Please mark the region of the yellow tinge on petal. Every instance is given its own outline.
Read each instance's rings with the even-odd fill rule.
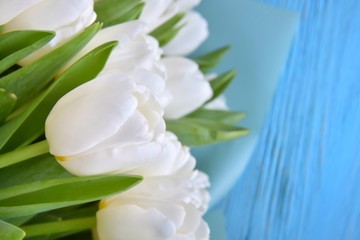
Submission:
[[[106,208],[107,206],[107,204],[105,200],[101,200],[99,203],[99,210],[102,209]]]
[[[55,156],[55,159],[58,161],[62,161],[63,162],[67,160],[67,157],[65,156]]]

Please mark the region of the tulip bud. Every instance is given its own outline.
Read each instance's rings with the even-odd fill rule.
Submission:
[[[187,12],[185,16],[179,24],[185,24],[180,30],[176,36],[167,44],[163,48],[166,55],[186,56],[191,53],[201,45],[205,41],[209,34],[208,26],[207,22],[199,13],[191,11],[192,12]]]
[[[46,136],[49,143],[50,151],[57,159],[61,164],[71,172],[78,175],[90,175],[101,173],[101,170],[93,169],[97,162],[93,163],[91,158],[86,160],[85,164],[80,161],[78,165],[74,159],[87,155],[94,156],[94,158],[103,156],[107,154],[117,154],[107,150],[109,149],[121,147],[138,149],[134,146],[141,144],[149,143],[165,131],[165,124],[163,118],[163,111],[158,102],[154,99],[145,86],[136,83],[136,75],[124,74],[115,71],[111,71],[98,77],[97,78],[78,87],[61,98],[53,108],[48,117],[45,124]],[[107,158],[102,158],[101,163],[108,172],[121,171],[121,167],[113,169],[111,165],[111,161],[107,162]],[[130,162],[132,159],[122,156]]]
[[[172,119],[179,118],[195,110],[206,102],[212,95],[212,90],[208,81],[199,69],[197,64],[192,60],[181,57],[169,57],[162,60],[166,68],[168,78],[166,84],[166,89],[169,96],[169,101],[165,108],[165,118]]]
[[[95,48],[107,42],[114,41],[118,41],[118,45],[113,49],[108,59],[103,71],[112,70],[116,70],[124,72],[130,72],[136,69],[145,69],[151,71],[153,71],[163,77],[165,76],[164,67],[160,60],[162,52],[157,41],[152,37],[144,33],[146,25],[139,21],[130,21],[100,30],[95,36],[71,61],[68,66],[72,64]]]
[[[101,74],[114,70],[125,73],[137,74],[138,76],[133,79],[138,80],[149,89],[151,93],[159,102],[163,107],[167,102],[167,95],[164,91],[165,87],[165,77],[166,79],[165,67],[160,60],[162,52],[157,41],[152,37],[145,34],[144,30],[146,25],[139,21],[132,21],[116,25],[100,30],[90,42],[60,71],[62,72],[69,68],[75,62],[95,48],[109,41],[118,41],[118,45],[113,49]]]
[[[11,1],[0,1],[0,25],[4,25],[2,31],[7,32],[18,30],[35,30],[54,31],[57,35],[46,45],[20,61],[20,65],[26,65],[36,60],[60,45],[80,32],[96,20],[96,15],[93,9],[93,0],[60,0],[29,0],[25,1],[19,0],[13,0]]]
[[[179,12],[178,6],[174,5],[174,1],[172,0],[144,0],[145,5],[139,18],[142,21],[146,23],[148,27],[146,31],[150,32],[155,29],[163,23]]]
[[[177,13],[190,11],[202,1],[200,0],[143,0],[145,4],[139,19],[144,22],[148,25],[147,29],[149,33],[150,32],[158,27],[177,14]]]
[[[185,154],[183,156],[187,159],[181,168],[169,175],[161,176],[145,177],[141,183],[125,192],[116,195],[101,201],[99,210],[97,213],[97,233],[100,240],[130,239],[135,240],[145,239],[149,240],[188,239],[205,240],[209,239],[209,228],[202,218],[207,206],[209,199],[209,195],[206,189],[209,185],[208,179],[206,175],[194,170],[194,160],[191,155]],[[188,153],[188,148],[182,148],[183,153]]]

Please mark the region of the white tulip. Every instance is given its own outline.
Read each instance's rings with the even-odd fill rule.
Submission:
[[[120,201],[107,206],[101,209],[97,213],[97,232],[99,240],[187,240],[208,240],[210,231],[206,222],[202,219],[201,214],[194,206],[190,205],[179,204],[158,200],[139,200],[132,203],[123,203]]]
[[[179,12],[179,10],[178,6],[174,4],[174,0],[144,0],[145,5],[139,18],[141,21],[145,22],[148,26],[147,31],[150,32],[155,29],[162,24],[175,15]]]
[[[118,41],[118,45],[113,50],[110,55],[103,71],[110,70],[118,70],[124,72],[129,72],[135,69],[144,69],[157,72],[159,75],[164,76],[164,68],[160,61],[162,52],[156,39],[144,33],[146,25],[139,21],[132,21],[116,25],[100,30],[95,36],[74,58],[69,65],[70,65],[95,48],[107,42],[114,41]]]
[[[162,149],[163,153],[158,154],[158,161],[150,160],[147,169],[143,168],[143,172],[131,171],[126,173],[137,174],[145,176],[143,182],[135,187],[130,189],[125,192],[109,198],[103,201],[106,203],[123,200],[124,198],[135,199],[141,196],[146,196],[146,198],[156,199],[161,195],[161,200],[173,202],[174,201],[179,201],[186,204],[190,204],[196,207],[200,212],[205,213],[207,209],[210,198],[206,189],[210,186],[208,175],[198,170],[194,170],[196,162],[194,158],[190,153],[188,148],[181,145],[181,144],[171,132],[166,134],[170,134]],[[141,158],[151,159],[151,157],[144,156]],[[151,166],[151,162],[155,163],[155,166]],[[145,151],[142,155],[146,155]],[[139,152],[142,152],[140,148]]]
[[[205,105],[204,106],[205,109],[216,110],[229,110],[229,108],[227,104],[227,101],[225,95],[222,94],[210,102]],[[210,82],[215,79],[218,75],[213,73],[212,74],[208,74],[206,77]]]
[[[0,0],[0,25],[3,25],[10,21],[17,16],[31,7],[44,0],[26,0],[28,1],[20,0],[14,0],[10,1],[6,0]]]
[[[74,166],[71,162],[74,157],[88,154],[96,156],[101,155],[100,151],[105,151],[110,148],[125,146],[129,148],[138,144],[144,144],[152,141],[165,131],[165,124],[163,118],[163,110],[157,101],[153,98],[148,89],[144,86],[136,83],[136,75],[124,74],[114,71],[102,75],[93,80],[82,85],[71,91],[60,99],[54,107],[47,118],[45,127],[46,133],[46,137],[49,143],[51,153],[56,156],[60,163],[71,172],[75,174],[83,168],[90,168],[87,164]],[[107,164],[112,164],[103,159],[104,169]]]
[[[191,11],[186,13],[185,17],[181,20],[180,24],[184,24],[184,25],[176,36],[167,44],[163,48],[166,55],[170,55],[183,56],[188,55],[196,49],[205,41],[209,34],[208,26],[207,22],[199,13]]]
[[[149,32],[155,29],[177,14],[177,13],[190,11],[202,1],[200,0],[144,0],[145,5],[139,19],[144,22],[148,25],[147,29]]]
[[[187,163],[175,173],[166,176],[152,177],[144,178],[143,182],[127,191],[101,201],[99,210],[97,213],[97,232],[100,240],[113,240],[117,239],[136,240],[141,240],[145,239],[150,240],[181,240],[179,239],[204,240],[209,239],[209,228],[202,218],[209,200],[209,195],[206,189],[209,185],[208,179],[206,175],[197,171],[193,171],[193,159],[190,155]]]
[[[113,49],[104,68],[100,74],[106,73],[108,71],[114,70],[128,73],[136,70],[134,74],[143,75],[135,78],[142,81],[142,84],[148,87],[155,98],[164,106],[167,101],[167,96],[165,92],[163,92],[165,88],[165,81],[166,75],[164,66],[160,60],[162,51],[159,47],[158,42],[152,37],[145,34],[144,30],[146,26],[145,24],[139,21],[132,21],[116,25],[100,30],[96,36],[63,68],[62,72],[70,67],[75,62],[95,48],[107,42],[114,41],[118,41],[118,45]],[[150,82],[149,78],[153,79]]]
[[[71,0],[29,0],[25,1],[21,0],[14,0],[10,1],[6,0],[0,0],[0,25],[4,24],[2,31],[7,32],[18,30],[36,30],[53,31],[57,34],[48,44],[24,59],[20,61],[21,65],[29,64],[57,47],[80,32],[96,20],[96,15],[93,9],[93,0],[79,0],[75,1]]]
[[[203,43],[209,34],[207,21],[197,12],[192,11],[192,8],[199,4],[201,0],[145,0],[145,5],[142,13],[140,16],[140,20],[144,22],[148,25],[147,31],[150,32],[160,26],[172,17],[181,12],[185,13],[184,18],[180,21],[179,25],[183,25],[178,34],[163,48],[166,55],[184,56],[189,54],[199,47],[201,43]]]
[[[166,67],[168,78],[166,82],[166,89],[170,99],[165,108],[165,118],[172,119],[179,118],[195,110],[205,103],[212,95],[212,90],[208,81],[200,70],[195,62],[189,59],[181,57],[169,57],[162,60]]]
[[[109,147],[93,152],[88,152],[67,156],[65,161],[59,161],[59,163],[72,173],[79,176],[87,176],[110,173],[114,174],[118,173],[133,174],[145,176],[159,176],[171,174],[179,169],[187,158],[179,146],[181,145],[172,133],[163,133],[154,139],[145,143],[129,144]],[[193,165],[195,165],[195,161],[193,159]]]

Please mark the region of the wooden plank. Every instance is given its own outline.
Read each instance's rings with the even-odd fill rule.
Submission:
[[[261,138],[254,155],[242,178],[222,204],[228,218],[229,240],[243,239],[252,240],[272,239],[276,240],[289,239],[293,240],[314,239],[360,239],[360,179],[360,4],[358,0],[346,0],[342,1],[330,0],[305,1],[301,0],[267,0],[263,1],[302,12],[301,24],[284,75],[281,80],[272,108],[262,132]]]

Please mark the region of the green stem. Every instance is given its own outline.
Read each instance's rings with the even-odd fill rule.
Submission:
[[[38,224],[24,226],[20,228],[26,232],[26,237],[31,237],[52,234],[70,232],[75,232],[90,229],[96,226],[96,217],[86,217],[88,218],[83,218],[54,222]]]
[[[18,163],[49,152],[49,148],[48,144],[46,140],[40,142],[29,145],[15,150],[10,152],[6,153],[0,155],[0,169],[14,164]]]

